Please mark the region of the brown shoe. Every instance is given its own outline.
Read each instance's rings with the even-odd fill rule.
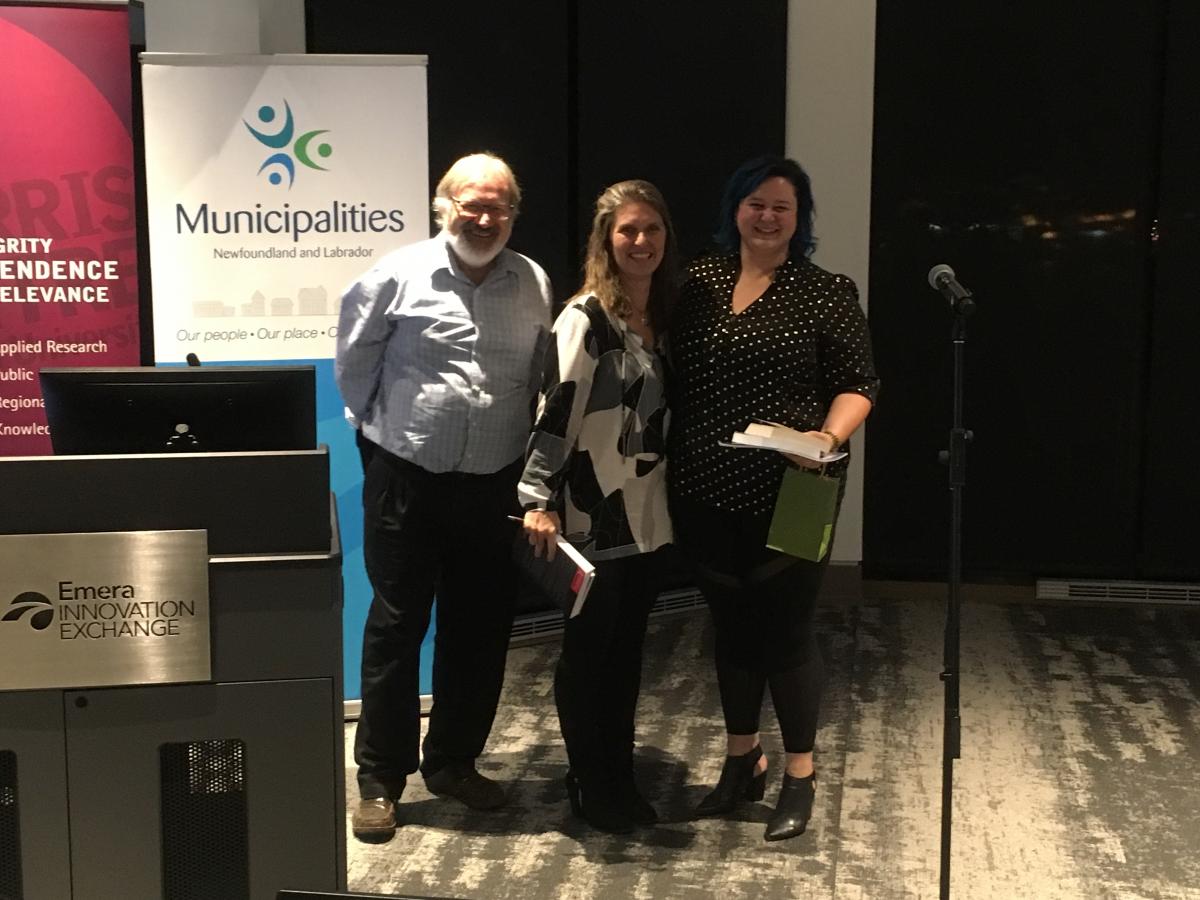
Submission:
[[[362,798],[352,817],[352,829],[355,837],[363,842],[380,843],[390,840],[395,832],[396,824],[394,803],[389,797]]]
[[[507,802],[504,791],[499,783],[482,775],[471,764],[457,763],[450,763],[433,774],[425,776],[425,783],[428,790],[435,795],[455,798],[470,808],[480,810],[489,810],[499,808]]]

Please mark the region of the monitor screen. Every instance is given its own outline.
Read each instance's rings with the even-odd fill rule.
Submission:
[[[315,370],[313,366],[214,366],[167,368],[46,368],[39,373],[53,450],[56,455],[299,450],[310,450],[316,446]]]

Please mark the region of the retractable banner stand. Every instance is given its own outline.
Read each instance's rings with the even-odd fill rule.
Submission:
[[[37,375],[40,367],[139,364],[138,301],[133,161],[130,47],[128,7],[116,3],[100,6],[0,5],[0,210],[0,456],[49,454],[50,442]]]
[[[391,250],[429,236],[429,205],[425,57],[304,55],[227,57],[142,54],[155,357],[158,364],[181,363],[192,353],[203,363],[302,362],[317,365],[319,441],[330,446],[333,489],[338,499],[344,560],[346,697],[359,697],[362,628],[372,593],[362,563],[361,464],[332,375],[339,301],[344,288]]]

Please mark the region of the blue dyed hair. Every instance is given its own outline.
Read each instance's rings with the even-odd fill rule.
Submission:
[[[816,247],[813,232],[814,204],[809,176],[799,164],[790,159],[774,156],[760,156],[746,162],[738,168],[726,183],[721,204],[717,229],[713,240],[726,252],[736,251],[740,246],[740,235],[737,229],[736,217],[739,204],[765,181],[773,177],[783,177],[794,187],[797,201],[797,228],[789,244],[789,258],[804,258],[810,256]]]

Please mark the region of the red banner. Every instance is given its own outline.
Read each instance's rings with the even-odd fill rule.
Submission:
[[[139,364],[138,307],[129,25],[126,7],[0,6],[0,106],[4,111],[4,127],[0,139],[0,456],[46,454],[51,448],[36,374],[41,367]]]

